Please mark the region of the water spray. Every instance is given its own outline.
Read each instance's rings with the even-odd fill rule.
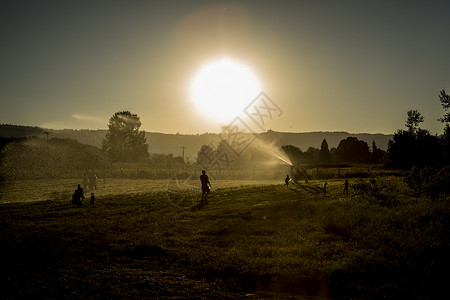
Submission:
[[[264,152],[272,156],[285,164],[290,165],[288,166],[293,166],[293,165],[289,158],[277,147],[273,144],[269,144],[263,140],[262,140],[258,138],[253,142],[252,146],[254,146]]]
[[[280,160],[285,163],[291,166],[293,166],[293,165],[290,161],[279,156],[275,154],[272,154],[272,155]]]

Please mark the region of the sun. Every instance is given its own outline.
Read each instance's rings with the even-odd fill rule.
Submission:
[[[191,100],[194,102],[198,110],[207,117],[218,122],[229,122],[240,114],[245,108],[261,91],[261,85],[248,67],[232,60],[224,58],[220,60],[212,62],[203,66],[195,76],[190,87]]]

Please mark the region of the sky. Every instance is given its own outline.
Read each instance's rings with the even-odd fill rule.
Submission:
[[[260,83],[261,89],[281,111],[262,129],[288,132],[341,131],[352,133],[392,133],[404,128],[408,110],[417,110],[426,118],[421,127],[440,134],[444,125],[436,120],[445,114],[437,96],[443,88],[450,93],[450,1],[209,1],[116,1],[48,1],[2,0],[0,4],[0,123],[36,126],[52,129],[106,129],[111,116],[120,111],[129,111],[139,116],[142,124],[141,129],[150,132],[192,134],[221,131],[228,121],[216,122],[212,111],[208,117],[192,98],[191,92],[192,81],[202,68],[212,62],[227,59],[246,67]]]

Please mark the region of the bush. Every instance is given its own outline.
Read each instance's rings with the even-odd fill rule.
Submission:
[[[413,167],[409,175],[405,178],[405,182],[406,182],[409,188],[413,189],[416,197],[418,199],[422,196],[427,196],[433,201],[439,200],[440,198],[447,199],[447,197],[450,193],[450,167],[446,167],[442,169],[438,170],[431,168],[426,167],[422,169],[416,168],[418,167]]]
[[[364,199],[368,200],[375,203],[383,205],[393,205],[397,203],[396,199],[397,191],[397,186],[388,180],[383,180],[372,178],[368,180],[359,179],[352,187],[355,195],[360,196]]]

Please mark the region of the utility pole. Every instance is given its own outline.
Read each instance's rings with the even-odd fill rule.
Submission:
[[[181,147],[182,151],[182,156],[184,162],[185,155],[185,151],[186,147],[182,146],[184,147]]]

